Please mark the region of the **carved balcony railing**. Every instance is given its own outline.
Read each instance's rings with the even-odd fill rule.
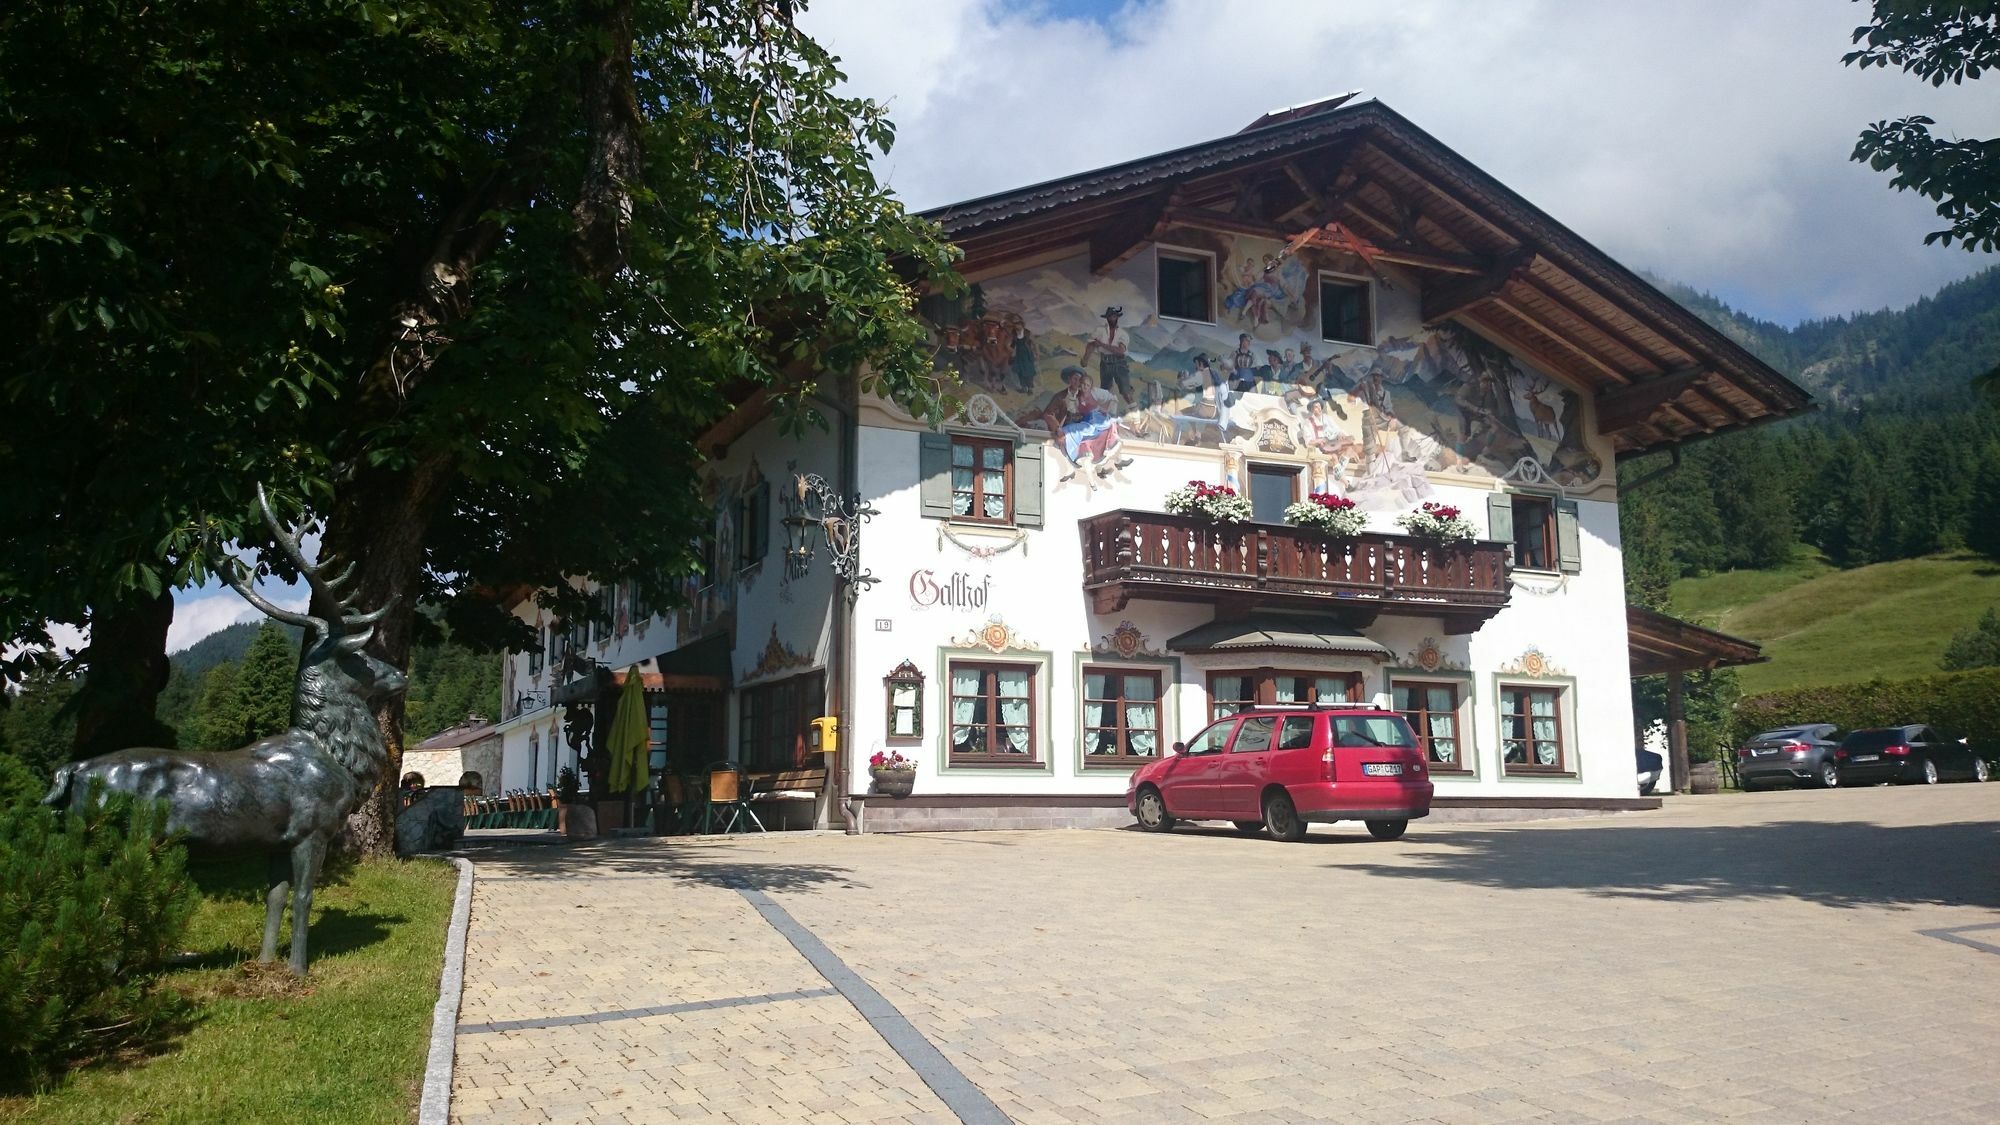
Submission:
[[[1368,533],[1349,539],[1333,539],[1283,524],[1216,525],[1200,518],[1157,512],[1119,510],[1080,520],[1085,584],[1098,613],[1116,612],[1133,599],[1193,601],[1240,606],[1309,608],[1328,612],[1361,626],[1383,613],[1440,618],[1447,633],[1472,633],[1507,604],[1510,589],[1507,545],[1497,542],[1443,543],[1411,536]]]

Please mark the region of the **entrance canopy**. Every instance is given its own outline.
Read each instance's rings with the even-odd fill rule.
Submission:
[[[1212,622],[1187,631],[1169,640],[1167,648],[1180,652],[1283,651],[1330,653],[1365,656],[1379,661],[1389,659],[1393,654],[1386,647],[1352,630],[1322,624],[1311,619],[1270,614],[1254,615],[1245,618]]]
[[[1755,643],[1636,606],[1627,606],[1630,671],[1633,677],[1761,663],[1769,660]]]

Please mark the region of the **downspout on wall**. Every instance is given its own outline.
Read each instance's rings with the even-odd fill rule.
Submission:
[[[838,752],[827,759],[828,777],[826,782],[829,800],[839,812],[846,834],[857,835],[861,830],[847,795],[850,756],[857,751],[853,743],[854,686],[852,674],[854,642],[853,623],[857,591],[847,579],[836,579],[832,607],[832,633],[829,657],[829,680],[831,700],[837,723]],[[838,466],[836,487],[843,498],[858,494],[858,378],[850,377],[840,380],[837,403],[829,404],[838,412]]]

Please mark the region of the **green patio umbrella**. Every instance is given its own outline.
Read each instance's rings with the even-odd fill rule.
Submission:
[[[650,727],[641,672],[634,666],[628,670],[606,742],[609,757],[607,787],[611,793],[635,793],[645,789],[649,779],[649,755]]]

